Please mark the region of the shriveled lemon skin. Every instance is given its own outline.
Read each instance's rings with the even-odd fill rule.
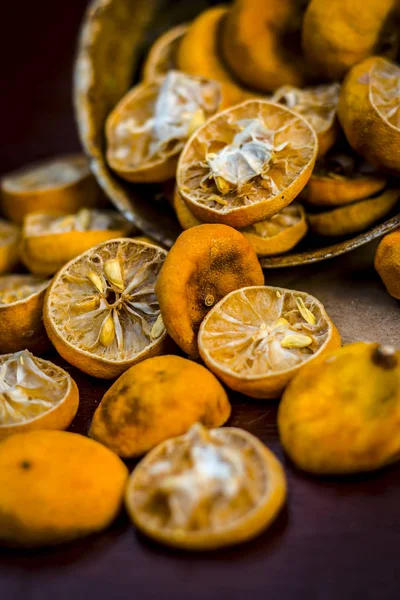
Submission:
[[[378,52],[381,33],[384,23],[396,5],[396,0],[354,0],[350,2],[346,0],[311,0],[306,10],[302,30],[302,42],[306,57],[314,73],[335,80],[341,79],[349,69],[372,54]]]
[[[319,206],[340,206],[349,204],[355,201],[364,199],[381,191],[386,185],[387,178],[380,175],[363,177],[351,179],[352,178],[335,179],[313,174],[303,191],[302,196],[308,204]]]
[[[367,161],[376,166],[396,173],[400,173],[400,159],[399,155],[400,135],[400,129],[395,127],[383,118],[371,101],[370,94],[370,72],[380,62],[388,62],[381,57],[373,56],[357,64],[348,72],[341,89],[338,108],[338,116],[348,141],[355,151],[362,155]]]
[[[120,377],[106,393],[94,415],[90,430],[90,436],[108,447],[122,457],[129,458],[142,455],[166,439],[183,434],[196,422],[200,422],[209,428],[218,427],[224,424],[230,416],[231,409],[226,392],[218,381],[209,371],[199,364],[177,356],[167,355],[148,359],[131,368]]]
[[[52,545],[76,539],[104,529],[114,520],[120,509],[128,473],[127,468],[115,454],[100,444],[81,435],[57,431],[35,431],[11,436],[0,443],[0,544],[6,546],[35,547]]]
[[[169,252],[160,272],[155,288],[164,323],[168,333],[180,348],[193,358],[198,358],[197,333],[201,322],[211,307],[228,293],[245,285],[263,285],[264,276],[255,252],[249,243],[241,233],[228,226],[219,224],[203,224],[183,232]]]
[[[373,357],[378,348],[378,344],[359,342],[339,349],[304,367],[292,381],[286,390],[279,408],[278,425],[281,442],[287,454],[300,469],[317,474],[346,474],[374,470],[400,458],[400,352],[395,353],[396,366],[386,368],[374,362]]]
[[[400,229],[397,230],[389,234],[382,239],[377,249],[374,262],[376,270],[380,276],[389,294],[395,298],[400,300]]]

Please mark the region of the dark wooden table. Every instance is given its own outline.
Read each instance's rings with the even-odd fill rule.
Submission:
[[[258,436],[273,449],[285,464],[289,485],[288,505],[271,529],[251,543],[233,549],[203,554],[187,554],[162,548],[146,540],[135,532],[124,515],[105,533],[55,549],[26,552],[0,550],[0,600],[53,600],[108,599],[241,600],[246,598],[278,600],[398,600],[400,596],[399,556],[400,536],[400,466],[395,466],[378,473],[347,479],[314,479],[296,471],[286,460],[279,445],[275,421],[277,405],[252,401],[232,394],[233,414],[230,424],[242,427]],[[0,8],[2,79],[0,99],[1,117],[0,172],[5,172],[27,161],[79,148],[72,113],[70,76],[77,30],[85,4],[84,0],[61,2],[38,0],[34,2],[8,2]],[[372,267],[373,246],[337,260],[301,269],[266,273],[266,281],[311,292],[323,302],[342,334],[344,341],[375,340],[400,346],[400,307],[385,292]],[[71,430],[86,433],[93,412],[109,384],[83,375],[51,355],[53,359],[68,369],[78,383],[81,394],[81,408]]]

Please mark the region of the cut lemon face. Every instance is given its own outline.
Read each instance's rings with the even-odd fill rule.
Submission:
[[[161,353],[166,335],[154,289],[158,274],[167,253],[161,247],[131,239],[119,238],[96,246],[65,265],[54,278],[47,293],[44,309],[44,322],[50,339],[58,351],[67,361],[88,374],[105,379],[119,376],[131,366],[147,357]]]
[[[184,74],[178,71],[170,71],[163,80],[141,83],[130,91],[120,102],[109,116],[106,124],[107,150],[107,160],[110,167],[126,180],[136,182],[163,182],[174,177],[178,157],[190,135],[212,115],[217,111],[220,103],[220,87],[217,82]]]
[[[0,275],[12,271],[17,264],[19,259],[19,241],[20,231],[17,226],[2,219],[0,219]]]
[[[36,357],[26,350],[14,354],[0,355],[0,439],[12,434],[35,429],[67,429],[75,416],[79,406],[79,392],[75,382],[67,372],[50,362]]]
[[[341,90],[338,112],[340,121],[350,145],[370,163],[382,168],[400,172],[400,161],[398,149],[400,142],[400,104],[399,99],[400,77],[400,67],[393,63],[380,57],[376,56],[367,59],[353,67],[346,77]]]
[[[323,157],[335,141],[337,136],[336,119],[337,107],[339,99],[340,85],[336,83],[323,85],[301,89],[289,85],[277,89],[270,101],[282,104],[303,116],[313,126],[318,138],[318,155]]]
[[[0,277],[0,353],[5,354],[17,352],[26,349],[39,354],[45,351],[50,345],[43,325],[42,314],[45,293],[50,281],[29,275],[9,275]]]
[[[34,164],[4,176],[1,183],[1,206],[4,213],[10,220],[20,223],[27,214],[38,210],[48,212],[58,212],[66,214],[74,212],[85,206],[92,206],[97,202],[98,188],[94,178],[91,174],[87,158],[82,155],[69,155],[50,159],[42,163]]]
[[[387,183],[387,178],[372,167],[346,154],[333,154],[322,161],[318,162],[308,183],[302,193],[302,198],[309,204],[317,206],[340,206],[369,197],[381,191]]]
[[[210,311],[201,324],[198,339],[200,355],[210,370],[232,389],[256,398],[268,399],[279,397],[288,383],[303,365],[313,360],[325,352],[340,345],[340,337],[335,327],[327,315],[323,306],[316,298],[306,293],[274,287],[263,286],[242,288],[227,295]]]
[[[264,276],[255,252],[249,243],[241,233],[232,228],[222,225],[203,224],[183,232],[169,252],[156,283],[156,292],[164,323],[169,335],[181,349],[194,359],[198,357],[197,334],[201,322],[211,307],[228,293],[242,286],[245,281],[247,285],[260,285],[264,283]]]
[[[22,262],[32,273],[40,275],[52,275],[60,269],[66,263],[90,248],[104,241],[127,235],[133,226],[118,213],[112,210],[81,209],[77,214],[63,216],[46,213],[32,213],[25,218],[22,232],[21,255]]]
[[[221,108],[226,108],[243,101],[251,94],[242,88],[232,77],[225,67],[219,56],[219,48],[220,30],[223,20],[228,13],[228,8],[224,6],[217,6],[204,11],[191,23],[186,34],[180,44],[177,55],[178,68],[187,74],[205,77],[219,82],[221,86],[222,96]]]
[[[381,219],[391,211],[397,203],[400,196],[400,190],[387,190],[379,196],[357,202],[318,214],[308,214],[308,217],[311,229],[316,233],[323,236],[338,236],[357,233],[362,231]]]
[[[180,24],[166,32],[158,38],[151,48],[147,56],[143,69],[143,79],[147,81],[152,81],[158,78],[166,75],[169,71],[177,68],[177,54],[179,46],[188,29],[188,24]]]
[[[304,77],[304,63],[302,56],[300,41],[301,24],[304,10],[304,2],[295,2],[288,0],[235,0],[232,5],[222,25],[221,32],[221,48],[224,60],[238,80],[252,88],[265,92],[269,92],[285,84],[302,85]]]
[[[304,51],[311,70],[314,74],[333,80],[340,80],[351,67],[373,54],[386,54],[394,58],[399,45],[398,22],[395,15],[397,8],[397,0],[354,0],[350,3],[346,0],[332,0],[328,3],[324,0],[311,0],[308,4],[303,21],[302,34],[302,42]]]
[[[317,138],[313,129],[305,119],[284,107],[260,100],[246,102],[216,115],[212,118],[191,137],[180,157],[177,173],[177,184],[179,192],[195,217],[202,221],[223,223],[240,229],[274,215],[293,201],[307,183],[314,166],[317,150]]]
[[[267,528],[277,516],[286,499],[286,480],[282,466],[273,453],[256,438],[247,432],[236,428],[227,428],[207,430],[197,423],[186,435],[168,440],[151,451],[138,465],[129,479],[125,499],[127,510],[134,524],[148,536],[166,545],[195,550],[213,549],[236,544],[253,538]]]

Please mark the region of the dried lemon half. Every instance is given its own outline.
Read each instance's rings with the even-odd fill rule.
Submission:
[[[361,162],[357,158],[345,154],[335,153],[316,163],[313,173],[302,193],[301,197],[309,204],[317,206],[339,206],[351,203],[358,200],[364,199],[381,191],[387,183],[387,177],[369,165]]]
[[[292,381],[286,390],[279,408],[278,423],[282,445],[295,464],[303,470],[317,474],[346,474],[373,470],[400,459],[400,353],[393,348],[369,343],[360,342],[343,347],[326,355],[317,362],[305,366]]]
[[[200,354],[206,365],[230,388],[256,398],[278,398],[288,383],[303,365],[331,349],[340,345],[340,337],[335,327],[327,315],[323,306],[316,298],[303,292],[273,287],[262,286],[242,288],[227,295],[207,314],[200,327],[198,341]]]
[[[303,116],[313,126],[318,138],[318,156],[323,156],[329,150],[336,140],[337,134],[336,119],[337,107],[339,99],[340,86],[337,82],[332,84],[320,85],[302,89],[287,85],[280,88],[273,94],[271,101],[279,103],[284,105]]]
[[[400,300],[400,229],[396,229],[396,230],[382,238],[378,246],[375,257],[374,265],[384,284],[389,294],[395,298]]]
[[[400,173],[400,158],[398,149],[400,144],[400,104],[399,99],[400,77],[400,67],[390,61],[375,56],[367,59],[353,67],[346,77],[341,90],[338,111],[339,119],[350,145],[370,163]]]
[[[17,226],[2,219],[0,219],[0,274],[3,274],[12,271],[19,261],[19,241],[20,231]]]
[[[384,52],[394,57],[399,45],[398,24],[395,14],[398,0],[335,0],[311,0],[308,4],[303,21],[302,40],[304,51],[313,73],[334,80],[341,79],[352,66],[373,54],[380,54]]]
[[[104,446],[82,435],[61,431],[40,430],[26,432],[8,437],[0,443],[0,545],[32,548],[57,544],[80,538],[104,529],[111,524],[121,509],[124,490],[128,476],[128,469],[117,456]]]
[[[44,352],[50,345],[43,325],[42,314],[45,293],[50,281],[30,275],[7,275],[0,277],[0,354],[7,354],[27,349],[37,354]]]
[[[320,235],[325,236],[338,236],[356,233],[362,231],[388,214],[397,203],[400,196],[400,190],[390,189],[378,196],[343,206],[324,212],[316,214],[308,214],[308,218],[311,230]]]
[[[0,356],[0,439],[12,434],[35,429],[64,429],[68,428],[76,414],[79,404],[79,392],[76,384],[70,375],[61,368],[48,361],[35,357],[29,351],[25,350],[17,353]]]
[[[190,25],[186,34],[180,44],[177,55],[178,68],[188,74],[205,77],[220,82],[222,94],[222,103],[221,108],[226,108],[243,101],[251,94],[242,88],[234,79],[226,68],[219,56],[219,48],[220,30],[223,20],[228,15],[228,8],[224,6],[216,6],[202,12]]]
[[[235,0],[222,24],[221,33],[221,48],[223,57],[233,74],[244,84],[267,93],[285,84],[302,85],[304,78],[304,63],[301,51],[300,31],[304,10],[304,3],[291,0]]]
[[[195,130],[217,111],[220,103],[220,87],[217,82],[198,77],[193,77],[177,71],[170,71],[163,80],[142,83],[132,89],[120,102],[108,117],[106,125],[107,149],[107,160],[110,167],[126,180],[136,182],[163,182],[174,177],[178,157],[186,141]]]
[[[150,537],[167,545],[193,550],[204,550],[233,545],[253,538],[267,528],[276,517],[286,500],[286,480],[282,466],[273,453],[256,438],[247,432],[236,428],[227,428],[207,430],[197,423],[186,435],[168,440],[154,449],[138,465],[129,479],[125,497],[126,506],[133,523]]]
[[[177,173],[177,184],[179,192],[195,217],[205,222],[220,222],[240,229],[270,217],[292,202],[306,184],[312,172],[316,158],[318,142],[314,130],[304,118],[282,106],[259,100],[245,102],[214,116],[191,137],[180,157]]]
[[[65,265],[53,279],[46,296],[44,311],[44,322],[50,339],[58,351],[67,361],[88,374],[105,379],[119,376],[131,366],[147,357],[158,354],[162,351],[166,333],[153,287],[167,253],[161,247],[132,239],[120,238],[96,246]]]
[[[46,212],[58,212],[66,214],[74,212],[85,206],[93,206],[96,202],[98,194],[97,184],[90,171],[89,163],[86,157],[82,155],[69,155],[50,159],[41,163],[36,163],[4,176],[1,182],[1,207],[7,218],[18,223],[22,222],[26,214],[39,210]]]
[[[147,81],[152,81],[158,78],[166,75],[169,71],[177,68],[177,54],[179,46],[182,40],[187,32],[188,28],[188,24],[180,24],[161,35],[152,46],[147,56],[143,69],[143,79]]]
[[[52,275],[69,261],[90,248],[104,241],[125,236],[132,229],[132,225],[118,213],[112,210],[82,209],[77,213],[71,215],[63,216],[46,213],[31,213],[25,218],[22,231],[21,256],[22,261],[32,273],[40,275]]]

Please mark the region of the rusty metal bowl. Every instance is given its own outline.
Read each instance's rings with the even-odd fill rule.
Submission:
[[[135,225],[146,234],[167,247],[171,246],[181,230],[175,217],[167,202],[157,201],[157,187],[128,184],[117,177],[108,167],[105,160],[105,146],[104,127],[106,119],[111,110],[139,77],[141,64],[146,51],[159,35],[176,24],[189,21],[200,12],[216,2],[201,0],[190,2],[186,0],[93,0],[88,8],[81,31],[74,78],[74,98],[77,123],[82,144],[91,161],[92,170],[100,185],[113,204]],[[400,225],[400,216],[395,210],[390,218],[357,236],[326,246],[326,239],[308,235],[294,253],[261,259],[263,268],[289,267],[317,262],[349,252],[391,231]]]

